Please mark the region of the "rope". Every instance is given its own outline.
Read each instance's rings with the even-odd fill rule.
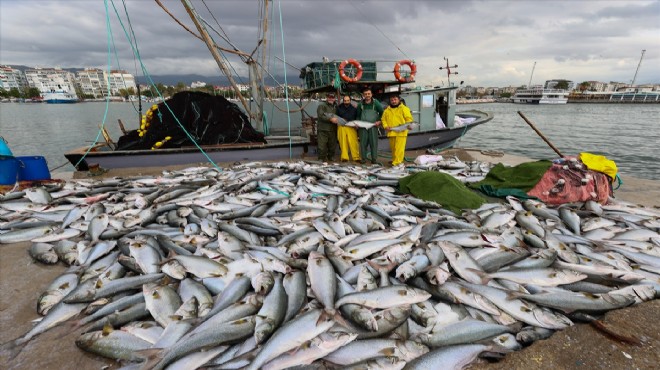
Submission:
[[[145,76],[158,95],[162,100],[163,104],[167,109],[183,131],[195,146],[213,166],[216,169],[222,173],[222,170],[208,155],[199,145],[195,139],[190,134],[181,123],[165,100],[165,99],[158,89],[142,60],[137,49],[130,40],[130,39],[123,22],[119,16],[116,8],[114,8],[121,26],[128,40],[133,52],[137,57],[143,72]],[[109,13],[107,17],[109,24]],[[107,3],[107,0],[103,1]],[[106,112],[107,114],[107,107]],[[104,121],[105,123],[105,116]]]
[[[155,0],[155,1],[173,20],[199,40],[204,41],[202,38],[191,30],[180,21],[162,4],[160,0]],[[220,47],[216,45],[214,46],[219,50],[239,55],[246,56],[248,55],[238,50],[232,50]]]
[[[126,6],[125,0],[122,0],[122,4],[126,15],[128,24],[130,29],[133,41],[137,44],[137,40],[135,39],[135,35]],[[140,110],[137,109],[133,101],[129,100],[133,108],[137,113],[141,115],[141,99],[139,95],[138,97],[140,104]],[[122,71],[122,69],[119,63],[119,59],[116,51],[116,47],[113,39],[113,48],[115,52],[115,56],[118,64],[118,69]],[[122,81],[128,94],[128,89],[123,74],[122,75]],[[134,56],[134,66],[137,76],[137,62]]]
[[[285,88],[285,95],[287,110],[289,110],[288,86],[286,68],[286,57],[284,45],[284,40],[283,27],[281,5],[281,0],[278,3],[279,17],[281,33],[282,49],[284,64],[283,64]],[[289,158],[292,159],[292,149],[291,126],[291,118],[290,114],[287,114],[288,127],[289,147]]]
[[[261,190],[268,191],[280,194],[285,196],[290,197],[290,194],[279,190],[266,187],[257,187],[257,190]]]
[[[412,59],[400,48],[379,28],[372,22],[369,19],[353,2],[348,2],[362,15],[363,19],[367,20],[367,22],[375,28],[393,45],[407,58],[405,59]]]
[[[99,139],[102,134],[103,129],[105,125],[109,108],[110,98],[110,83],[109,79],[111,67],[111,45],[113,44],[112,39],[112,31],[111,27],[107,0],[104,0],[104,5],[106,12],[106,20],[107,42],[108,47],[107,58],[107,66],[108,74],[107,89],[106,104],[102,122],[101,126],[93,143],[89,147],[83,155],[77,162],[74,166],[77,170],[79,164],[83,161],[92,148],[97,144]]]

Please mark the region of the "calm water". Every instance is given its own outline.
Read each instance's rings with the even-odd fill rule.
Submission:
[[[516,112],[521,110],[554,144],[564,155],[574,155],[584,151],[605,155],[614,160],[622,173],[642,178],[660,180],[660,163],[657,158],[657,149],[660,144],[660,105],[626,105],[570,104],[559,106],[534,106],[500,103],[460,105],[457,110],[477,109],[494,113],[495,117],[492,121],[468,133],[459,143],[459,147],[498,150],[538,159],[551,159],[556,157],[555,153],[545,144]],[[40,155],[46,158],[51,169],[67,163],[63,155],[68,150],[92,143],[97,135],[106,107],[106,103],[85,103],[66,105],[4,103],[0,105],[0,133],[9,143],[15,156]],[[128,130],[137,128],[137,112],[131,103],[110,103],[106,125],[115,140],[121,135],[116,120],[121,118]],[[277,109],[271,109],[269,116],[284,123],[284,116]],[[67,164],[56,171],[73,171],[73,166]],[[300,120],[300,113],[292,115],[293,125]],[[311,106],[308,111],[316,111]],[[277,104],[283,107],[283,102]]]

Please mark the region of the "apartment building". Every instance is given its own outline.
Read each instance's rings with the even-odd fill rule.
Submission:
[[[132,89],[135,91],[137,87],[134,76],[126,71],[122,70],[111,70],[109,74],[107,79],[110,89],[112,95],[119,95],[121,89],[127,90]]]
[[[104,70],[96,68],[87,68],[82,71],[77,72],[77,76],[76,81],[82,93],[87,96],[93,96],[96,98],[102,98],[107,96],[107,84],[106,73]]]
[[[69,93],[77,96],[75,86],[75,76],[73,73],[57,68],[36,68],[25,70],[25,75],[29,87],[34,87],[38,89],[43,93],[60,91]]]
[[[8,91],[15,88],[22,90],[28,87],[28,83],[24,74],[20,70],[12,68],[8,66],[0,66],[0,88]]]

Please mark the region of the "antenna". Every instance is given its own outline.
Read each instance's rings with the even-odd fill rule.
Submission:
[[[632,81],[630,87],[633,87],[635,83],[637,76],[639,70],[644,56],[646,50],[644,49],[641,54],[640,60],[638,64],[637,68]]]
[[[531,73],[529,82],[527,86],[528,89],[531,88],[531,84],[533,75],[535,68],[536,64],[536,60],[533,65],[532,71]]]
[[[451,68],[458,68],[458,65],[449,66],[449,59],[445,57],[442,58],[446,61],[446,66],[444,67],[439,67],[440,70],[446,69],[447,70],[448,86],[451,86],[450,79],[450,75],[452,74],[456,75],[459,73],[457,72],[453,72],[452,73]]]

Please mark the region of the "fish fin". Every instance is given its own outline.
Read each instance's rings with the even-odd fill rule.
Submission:
[[[466,268],[466,270],[479,276],[479,277],[482,281],[482,284],[486,284],[492,280],[492,278],[486,273],[482,271],[476,269],[470,268]]]
[[[396,347],[387,347],[377,352],[379,353],[386,357],[391,357],[395,355],[396,351]]]
[[[336,311],[333,316],[334,321],[340,325],[346,328],[352,328],[353,326],[344,319],[338,311]]]
[[[102,331],[102,335],[105,336],[109,335],[114,330],[112,326],[109,322],[106,322],[104,326],[103,327]]]
[[[506,296],[506,299],[509,300],[519,299],[521,297],[525,295],[524,293],[512,291],[509,291]]]

